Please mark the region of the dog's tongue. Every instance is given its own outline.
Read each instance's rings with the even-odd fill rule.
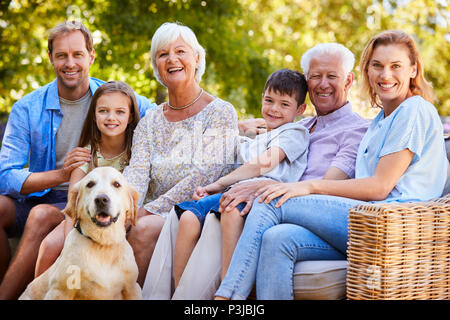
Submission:
[[[108,215],[101,213],[97,215],[96,219],[101,223],[107,223],[110,221],[111,217]]]

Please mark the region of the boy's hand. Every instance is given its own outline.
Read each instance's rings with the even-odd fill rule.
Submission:
[[[209,195],[205,187],[202,187],[200,186],[195,189],[192,199],[193,197],[193,200],[199,200]]]
[[[194,192],[193,196],[193,200],[199,200],[205,197],[216,193],[221,192],[225,189],[225,187],[217,181],[204,187],[197,187]]]

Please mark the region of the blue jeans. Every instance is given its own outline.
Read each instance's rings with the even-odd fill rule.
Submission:
[[[261,250],[257,268],[256,281],[257,299],[262,300],[291,300],[294,298],[293,287],[293,272],[296,261],[319,260],[345,260],[345,255],[307,229],[301,226],[287,223],[283,223],[270,228],[263,234]]]
[[[296,242],[298,247],[307,247],[311,244],[316,247],[326,247],[328,250],[315,249],[301,254],[307,259],[330,259],[341,258],[345,256],[347,241],[347,223],[348,211],[351,207],[365,202],[346,198],[322,195],[310,195],[288,199],[279,209],[275,207],[278,197],[268,204],[260,203],[256,199],[246,221],[244,228],[233,255],[228,271],[215,295],[232,299],[246,299],[251,291],[256,278],[257,271],[264,234],[268,229],[283,223],[293,224],[301,227],[302,233],[288,240]],[[275,271],[267,275],[278,286],[292,286],[292,280],[289,281],[286,275],[286,266],[281,267],[277,265],[286,263],[286,259],[274,259],[274,255],[268,259],[265,254],[260,258],[265,260],[264,264],[272,264]],[[277,281],[288,281],[281,284]],[[264,269],[260,268],[261,276]],[[274,297],[278,300],[283,297]],[[262,290],[266,290],[264,284]],[[290,277],[292,279],[292,271]]]

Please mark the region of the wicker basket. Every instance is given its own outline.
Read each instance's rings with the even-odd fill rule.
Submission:
[[[361,205],[351,209],[349,213],[349,235],[347,255],[348,266],[347,277],[347,299],[450,299],[450,194],[445,197],[424,202],[401,204],[379,204]]]

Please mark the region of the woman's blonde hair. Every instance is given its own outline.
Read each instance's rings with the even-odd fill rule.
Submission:
[[[413,95],[419,95],[425,99],[433,103],[435,99],[435,95],[431,84],[427,82],[424,76],[423,63],[414,40],[410,35],[402,31],[392,30],[388,30],[380,33],[373,37],[366,46],[361,57],[360,64],[360,69],[363,77],[362,86],[362,91],[369,96],[371,105],[374,106],[382,107],[380,100],[374,90],[370,85],[368,77],[368,67],[373,53],[376,47],[380,45],[403,44],[408,49],[411,65],[415,65],[417,69],[416,76],[410,80],[409,88]]]

